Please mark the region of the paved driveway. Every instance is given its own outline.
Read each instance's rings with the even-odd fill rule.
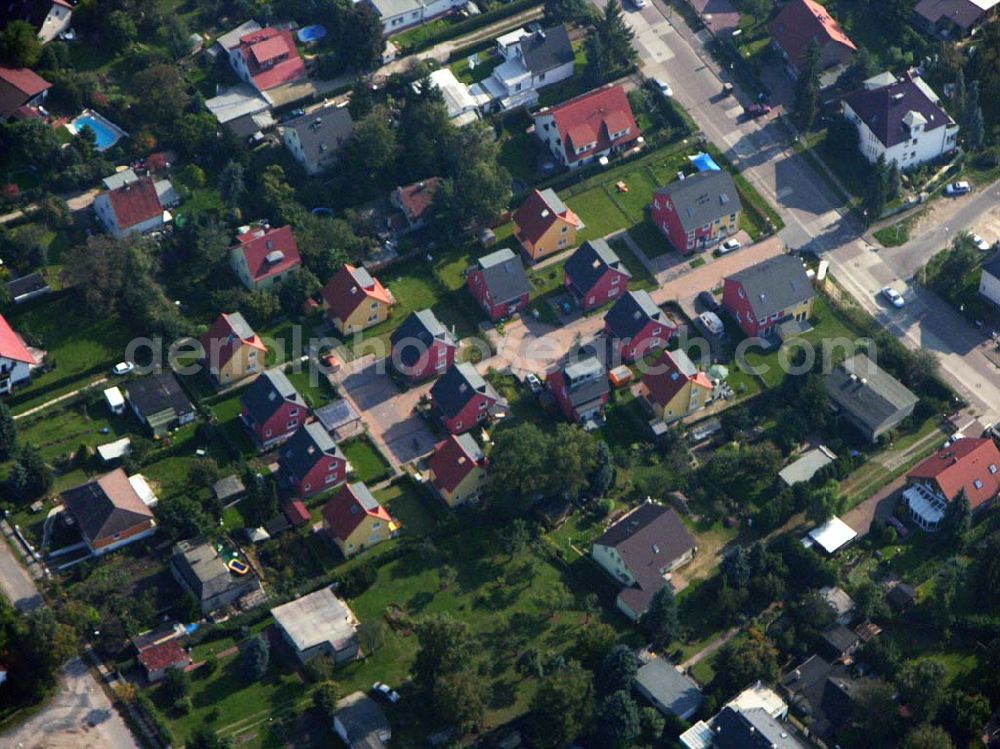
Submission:
[[[74,658],[65,667],[57,694],[46,707],[23,724],[0,736],[0,745],[8,749],[139,749],[124,721],[115,709],[95,678],[80,658]]]
[[[354,405],[368,429],[370,436],[395,469],[432,451],[435,443],[434,436],[424,419],[414,410],[421,397],[430,390],[430,383],[402,392],[384,370],[384,365],[370,356],[365,356],[345,365],[335,377],[343,395]]]

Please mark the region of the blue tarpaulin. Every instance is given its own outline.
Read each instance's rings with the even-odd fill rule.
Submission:
[[[712,170],[713,171],[720,171],[722,170],[709,154],[702,152],[688,158],[696,168],[700,172]]]

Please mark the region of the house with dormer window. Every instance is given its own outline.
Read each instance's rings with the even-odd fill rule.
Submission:
[[[322,295],[329,319],[343,336],[359,332],[385,321],[388,317],[394,300],[390,292],[364,268],[345,264],[334,275],[322,290]]]
[[[282,370],[272,369],[262,373],[241,395],[241,407],[240,418],[253,435],[257,443],[263,450],[285,441],[304,425],[310,414],[308,406]]]
[[[1000,493],[1000,451],[991,438],[962,438],[943,448],[911,470],[907,475],[908,484],[903,493],[903,498],[913,520],[921,528],[928,531],[938,530],[950,504],[963,494],[974,514],[990,507]]]
[[[608,85],[574,98],[555,106],[543,108],[534,115],[535,134],[549,150],[558,163],[570,169],[574,169],[631,146],[640,135],[634,116],[622,86]]]
[[[708,170],[679,179],[654,191],[651,207],[652,221],[674,248],[686,254],[712,246],[738,230],[741,205],[737,189],[729,173],[724,171]]]

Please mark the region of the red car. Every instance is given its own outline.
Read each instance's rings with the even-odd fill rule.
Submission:
[[[765,103],[755,103],[748,106],[745,110],[745,114],[748,119],[754,119],[767,114],[770,113],[771,109],[770,105]]]

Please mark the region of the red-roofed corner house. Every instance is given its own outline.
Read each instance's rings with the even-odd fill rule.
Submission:
[[[271,228],[265,225],[254,227],[238,236],[236,245],[230,248],[230,265],[242,284],[251,291],[266,289],[279,285],[301,266],[301,260],[291,227],[287,225],[279,228]]]
[[[797,77],[805,62],[810,42],[815,39],[819,47],[821,69],[848,65],[857,48],[838,23],[821,4],[812,0],[790,0],[770,24],[770,30],[773,46],[782,55],[791,74]]]
[[[21,338],[11,327],[4,317],[0,314],[0,394],[10,393],[19,383],[27,381],[30,377],[30,369],[38,364]]]
[[[603,156],[622,150],[634,143],[640,134],[632,111],[624,91],[620,86],[605,86],[552,107],[544,108],[534,115],[535,132],[560,164],[572,169],[588,164]]]
[[[100,193],[95,199],[94,204],[96,215],[108,233],[115,237],[121,237],[133,233],[143,234],[162,228],[164,224],[164,207],[161,203],[153,179],[149,177],[144,177],[113,190]]]
[[[449,507],[453,508],[466,502],[478,500],[485,486],[487,477],[488,460],[473,437],[467,434],[457,436],[453,435],[436,445],[435,452],[428,464],[430,484]]]
[[[640,386],[640,393],[656,416],[668,424],[704,407],[710,400],[713,389],[711,381],[704,373],[698,370],[684,351],[679,349],[673,352],[667,351],[662,352],[649,371],[643,376]]]
[[[257,373],[263,368],[266,352],[266,346],[239,312],[221,314],[200,340],[204,351],[204,359],[210,373],[219,385],[226,385]]]
[[[182,646],[179,640],[175,638],[166,641],[154,644],[140,651],[137,659],[146,671],[148,681],[152,684],[163,679],[171,668],[184,668],[192,663],[192,657]]]
[[[43,103],[51,84],[28,68],[13,68],[0,66],[0,121],[15,117],[31,117],[33,110]]]
[[[344,265],[328,282],[321,292],[329,318],[341,335],[347,335],[364,330],[385,321],[388,317],[394,301],[389,291],[363,267]]]
[[[523,250],[532,261],[536,261],[547,256],[576,245],[576,234],[582,224],[579,218],[558,196],[552,189],[546,189],[542,191],[534,190],[513,215],[514,233]]]
[[[903,492],[903,498],[915,523],[925,530],[932,531],[937,530],[946,513],[948,504],[964,493],[973,512],[978,512],[990,507],[1000,493],[1000,451],[990,438],[964,438],[955,441],[918,465],[907,474],[908,485]]]
[[[241,79],[255,87],[261,93],[279,86],[294,82],[306,76],[305,66],[298,53],[291,32],[267,27],[241,37],[238,46],[230,52],[230,61],[234,70]]]
[[[324,528],[329,536],[336,544],[346,559],[395,536],[399,528],[398,524],[372,494],[364,483],[358,482],[354,484],[345,484],[323,507]]]

